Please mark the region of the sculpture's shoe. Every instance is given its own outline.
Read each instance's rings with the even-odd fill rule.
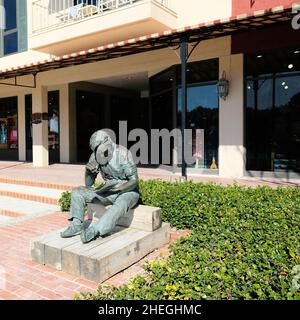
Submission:
[[[95,239],[96,239],[99,234],[93,227],[89,227],[89,228],[83,230],[80,235],[82,243],[84,244],[89,242]]]
[[[80,234],[83,229],[83,225],[75,225],[71,224],[65,231],[61,232],[61,237],[63,238],[67,238],[75,236]]]

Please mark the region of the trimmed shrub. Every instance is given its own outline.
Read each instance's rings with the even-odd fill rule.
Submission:
[[[133,278],[130,284],[116,287],[99,286],[98,292],[94,294],[85,293],[80,298],[87,299],[300,299],[300,241],[300,188],[281,188],[273,189],[269,187],[248,188],[236,186],[220,186],[211,184],[183,183],[171,183],[154,180],[152,181],[141,181],[141,203],[162,208],[163,220],[178,228],[190,228],[192,232],[191,236],[181,238],[171,245],[172,256],[162,262],[158,260],[146,265],[147,275]]]
[[[70,210],[71,196],[71,192],[67,191],[66,191],[64,192],[63,192],[58,202],[60,206],[61,211],[64,212],[68,211]]]

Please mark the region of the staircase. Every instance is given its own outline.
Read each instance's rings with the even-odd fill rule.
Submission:
[[[11,179],[4,178],[0,178],[0,226],[7,225],[26,220],[35,217],[49,214],[60,210],[58,205],[58,201],[61,195],[68,187],[59,185],[35,182]]]

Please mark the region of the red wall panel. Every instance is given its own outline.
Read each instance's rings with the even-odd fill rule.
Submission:
[[[232,15],[234,16],[240,14],[253,12],[253,11],[265,9],[274,7],[282,5],[290,5],[297,2],[297,0],[233,0],[232,5]]]
[[[273,26],[267,27],[263,29],[255,31],[252,31],[245,33],[236,34],[232,36],[232,54],[243,53],[252,53],[266,51],[274,49],[283,48],[295,48],[300,49],[300,31],[292,29],[290,24],[284,24],[286,25]],[[280,41],[277,40],[280,39]]]

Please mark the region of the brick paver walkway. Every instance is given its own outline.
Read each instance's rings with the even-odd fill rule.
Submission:
[[[0,299],[10,300],[19,299],[72,299],[76,293],[87,291],[91,292],[97,288],[97,284],[93,282],[67,274],[31,261],[30,250],[30,240],[35,237],[66,226],[66,215],[63,213],[54,213],[46,216],[35,218],[11,225],[0,228],[0,277],[2,273],[2,282],[0,278]],[[142,265],[147,261],[154,259],[162,255],[168,254],[168,244],[159,250],[155,251],[139,262],[108,280],[104,283],[117,285],[128,281],[134,275],[143,273]],[[171,237],[172,241],[189,232],[187,231],[177,231],[172,229]]]

